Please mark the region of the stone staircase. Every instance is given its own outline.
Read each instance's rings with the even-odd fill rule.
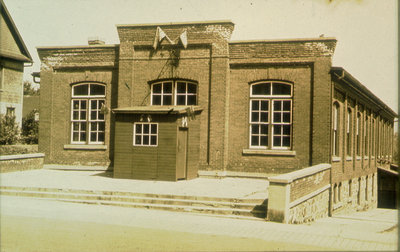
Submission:
[[[105,205],[162,210],[188,212],[216,215],[222,215],[227,217],[240,218],[265,218],[267,209],[267,200],[263,199],[247,199],[225,198],[177,195],[137,193],[133,192],[109,191],[86,190],[72,189],[44,188],[34,187],[0,186],[0,195],[9,196],[30,197],[61,201],[66,202]]]

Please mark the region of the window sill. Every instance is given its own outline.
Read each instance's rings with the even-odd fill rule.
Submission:
[[[354,159],[350,156],[347,156],[346,159],[346,161],[352,161]]]
[[[370,158],[368,156],[364,156],[364,160],[368,160]]]
[[[361,160],[361,158],[362,157],[358,156],[356,158],[357,161]]]
[[[340,162],[341,161],[341,157],[333,156],[332,158],[332,162]]]
[[[66,144],[65,146],[64,144],[64,149],[77,150],[105,150],[107,149],[107,145],[95,144]]]
[[[274,156],[294,156],[296,155],[296,151],[286,150],[276,150],[250,149],[243,149],[242,154],[247,155],[255,155]]]

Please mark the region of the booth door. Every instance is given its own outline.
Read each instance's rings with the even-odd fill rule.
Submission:
[[[176,171],[177,179],[186,179],[187,173],[187,138],[188,132],[187,128],[179,128],[178,135],[177,155],[176,158],[177,159],[176,166]]]

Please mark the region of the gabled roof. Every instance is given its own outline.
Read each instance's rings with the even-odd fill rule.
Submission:
[[[0,57],[10,58],[16,60],[26,62],[32,62],[32,58],[19,32],[14,22],[3,1],[4,0],[0,0],[0,18],[5,20],[5,26],[0,26],[1,31],[3,39],[0,40]],[[9,42],[6,37],[8,32],[10,32],[15,43],[19,50],[19,52],[13,50],[9,50],[6,45]],[[4,41],[4,46],[3,44]]]
[[[376,96],[366,87],[342,67],[331,67],[331,71],[330,72],[334,78],[338,80],[338,81],[342,80],[346,80],[346,82],[349,86],[351,88],[359,93],[364,96],[368,98],[375,103],[382,109],[389,113],[390,114],[394,117],[398,117],[397,113],[395,112],[380,99]]]

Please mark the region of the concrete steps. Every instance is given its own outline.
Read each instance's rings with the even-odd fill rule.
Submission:
[[[23,187],[7,186],[0,186],[0,195],[13,196],[43,198],[47,199],[78,203],[108,205],[126,207],[142,208],[173,211],[188,212],[192,212],[206,214],[231,216],[240,217],[250,217],[265,218],[267,208],[266,201],[262,199],[247,199],[225,198],[179,195],[155,194],[128,192],[67,189],[51,188]]]

